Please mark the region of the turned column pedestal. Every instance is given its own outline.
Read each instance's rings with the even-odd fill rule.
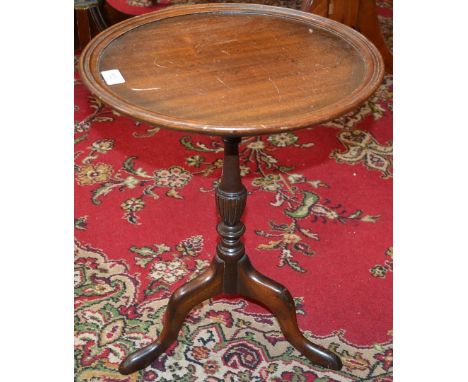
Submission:
[[[274,314],[286,339],[312,362],[327,368],[338,370],[343,366],[339,357],[330,351],[310,342],[303,336],[298,327],[294,302],[292,296],[284,286],[272,280],[255,270],[250,262],[241,239],[246,227],[240,220],[246,204],[247,192],[241,181],[238,148],[240,138],[224,138],[224,161],[221,182],[216,191],[216,204],[221,220],[217,227],[220,238],[217,247],[217,253],[207,271],[190,282],[178,288],[170,298],[165,315],[164,326],[159,338],[153,343],[130,355],[120,364],[119,371],[123,374],[129,374],[148,366],[175,341],[185,319],[191,309],[205,300],[220,295],[239,295],[260,302]]]

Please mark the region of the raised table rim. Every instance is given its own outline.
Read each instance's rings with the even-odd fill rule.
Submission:
[[[173,6],[163,10],[133,17],[117,24],[103,31],[92,40],[82,52],[79,63],[79,68],[82,80],[94,95],[115,110],[134,119],[150,124],[176,130],[213,135],[232,136],[242,136],[271,134],[289,131],[326,122],[342,115],[354,109],[370,97],[376,90],[382,81],[384,73],[384,65],[382,57],[377,49],[369,40],[359,33],[343,24],[314,14],[287,8],[255,4],[226,3],[220,4],[202,4]],[[260,124],[247,126],[204,124],[199,122],[158,113],[133,104],[109,91],[104,84],[99,71],[99,58],[108,45],[124,34],[151,22],[174,17],[203,13],[212,14],[239,14],[273,16],[309,24],[314,27],[324,29],[339,36],[354,47],[361,55],[366,65],[367,70],[361,85],[338,103],[334,103],[312,112],[304,116],[291,119],[288,123],[278,123]]]

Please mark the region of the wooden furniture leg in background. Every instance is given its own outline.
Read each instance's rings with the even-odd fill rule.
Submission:
[[[240,175],[238,147],[241,138],[224,138],[224,161],[221,182],[216,192],[216,205],[222,220],[217,227],[220,238],[217,248],[217,253],[207,271],[190,282],[177,289],[170,299],[166,310],[164,327],[158,339],[153,343],[128,356],[120,365],[119,370],[122,374],[129,374],[148,366],[175,341],[185,319],[191,309],[205,300],[222,294],[245,296],[265,305],[275,316],[285,337],[292,345],[312,362],[327,368],[338,370],[343,366],[340,358],[332,352],[307,340],[302,334],[298,327],[294,302],[292,296],[285,287],[261,274],[253,268],[245,252],[244,245],[241,240],[245,227],[240,219],[245,207],[247,196],[247,190],[242,184]]]
[[[393,73],[393,57],[382,35],[378,18],[375,0],[304,0],[302,4],[301,11],[310,12],[342,23],[350,27],[355,29],[368,38],[375,45],[382,55],[384,61],[386,72]]]
[[[74,5],[75,17],[75,49],[83,49],[95,35],[107,28],[108,26],[101,11],[99,0],[77,0]]]

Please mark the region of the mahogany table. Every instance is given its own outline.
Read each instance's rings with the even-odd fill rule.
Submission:
[[[285,287],[263,275],[252,267],[241,240],[246,227],[240,220],[248,195],[240,176],[238,147],[242,136],[271,134],[302,128],[327,121],[353,109],[368,98],[377,88],[383,77],[383,61],[377,49],[363,36],[342,24],[311,14],[284,8],[247,4],[205,4],[175,7],[127,20],[104,31],[93,40],[82,53],[80,64],[82,79],[89,89],[106,104],[124,114],[146,123],[182,131],[221,136],[224,142],[224,160],[222,176],[215,198],[221,221],[217,227],[219,238],[216,254],[206,272],[176,290],[169,300],[165,316],[164,328],[156,341],[128,356],[120,365],[120,373],[128,374],[146,367],[161,354],[176,340],[184,320],[192,308],[205,300],[221,294],[240,295],[262,303],[275,315],[286,339],[309,360],[324,367],[339,370],[342,366],[340,358],[332,352],[307,340],[298,328],[294,303],[291,295]]]

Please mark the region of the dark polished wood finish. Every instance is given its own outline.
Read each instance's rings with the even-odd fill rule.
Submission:
[[[93,37],[108,27],[104,17],[101,11],[101,7],[102,5],[100,0],[83,0],[79,1],[75,1],[74,9],[75,33],[75,49],[82,49],[88,44]]]
[[[245,251],[241,238],[246,228],[240,219],[244,209],[248,192],[241,182],[238,149],[240,138],[225,138],[223,173],[220,185],[216,192],[216,202],[221,221],[217,227],[220,238],[217,248],[217,253],[207,271],[190,282],[178,288],[170,298],[165,315],[165,324],[157,341],[131,354],[120,364],[119,371],[123,374],[129,374],[146,367],[168,348],[176,339],[184,320],[192,308],[207,299],[220,295],[239,295],[247,297],[264,305],[274,314],[286,339],[299,351],[314,363],[330,369],[339,370],[343,366],[340,358],[332,352],[307,340],[298,329],[294,301],[289,291],[282,285],[263,275],[253,268]]]
[[[393,56],[383,37],[379,23],[376,4],[376,0],[303,0],[301,6],[301,10],[305,12],[310,12],[342,23],[355,29],[369,39],[379,50],[384,60],[386,72],[393,73]],[[109,26],[133,16],[125,14],[113,8],[105,1],[100,8],[106,22]]]
[[[127,357],[120,366],[120,373],[128,374],[146,367],[175,341],[185,318],[192,308],[207,299],[221,294],[245,296],[263,304],[275,315],[287,340],[313,363],[336,370],[342,367],[341,359],[332,352],[308,341],[299,330],[292,296],[285,287],[261,274],[252,267],[242,242],[245,227],[241,220],[248,194],[241,181],[238,146],[242,136],[275,133],[296,129],[329,120],[357,106],[375,91],[384,76],[382,59],[375,47],[361,35],[346,26],[321,17],[283,8],[242,4],[207,4],[169,8],[156,13],[130,19],[106,30],[90,43],[81,56],[80,69],[83,80],[94,94],[118,111],[145,122],[173,129],[222,136],[224,143],[224,159],[222,179],[214,197],[221,220],[217,227],[219,238],[216,254],[208,270],[203,274],[175,291],[168,303],[163,330],[155,342]],[[126,83],[108,86],[103,82],[100,71],[119,69]]]
[[[243,4],[205,4],[189,6],[171,7],[165,10],[129,19],[110,28],[95,38],[86,48],[81,58],[83,80],[93,93],[122,113],[151,124],[203,134],[241,136],[276,133],[308,126],[327,121],[353,109],[369,97],[380,83],[383,73],[383,65],[380,54],[364,36],[342,24],[311,14],[284,8]],[[123,84],[107,86],[99,72],[117,68],[126,80]]]

